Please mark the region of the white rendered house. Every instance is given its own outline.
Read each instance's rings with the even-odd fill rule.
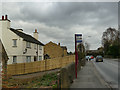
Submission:
[[[0,38],[4,46],[8,56],[9,57],[8,64],[19,63],[31,62],[43,60],[44,58],[44,44],[41,43],[38,39],[38,33],[36,28],[35,31],[33,34],[34,37],[33,37],[30,35],[24,33],[22,29],[14,29],[10,27],[10,23],[11,21],[7,19],[7,14],[5,17],[5,20],[3,15],[2,18],[0,21]]]

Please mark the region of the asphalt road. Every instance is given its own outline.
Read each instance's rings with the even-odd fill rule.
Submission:
[[[120,87],[119,83],[120,85],[120,79],[118,79],[118,74],[119,76],[118,71],[120,72],[120,68],[119,70],[120,67],[118,67],[120,62],[116,61],[118,60],[110,59],[102,59],[105,61],[101,62],[95,62],[95,60],[92,61],[94,65],[100,74],[103,78],[110,86],[110,87],[114,88],[118,88],[119,85]]]

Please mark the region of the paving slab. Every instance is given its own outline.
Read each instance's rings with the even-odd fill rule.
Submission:
[[[79,71],[77,75],[77,79],[74,80],[70,87],[71,88],[109,88],[109,87],[106,82],[102,79],[95,67],[91,61],[87,61],[85,66]]]

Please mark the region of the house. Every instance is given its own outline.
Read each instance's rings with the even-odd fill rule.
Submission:
[[[8,64],[21,63],[30,62],[39,61],[44,59],[44,44],[39,41],[38,38],[38,33],[36,28],[34,33],[33,34],[33,38],[32,36],[25,33],[24,33],[22,29],[15,29],[10,27],[10,22],[12,21],[8,20],[7,15],[5,17],[5,20],[3,15],[2,18],[0,21],[0,37],[3,44],[7,53],[9,60],[8,59]]]
[[[60,46],[60,43],[57,44],[52,42],[51,40],[50,42],[45,45],[44,48],[44,55],[47,57],[44,57],[48,59],[49,58],[53,58],[62,57],[67,55],[67,50],[66,46]]]
[[[61,47],[63,50],[64,56],[68,55],[67,54],[67,47],[65,46],[61,46]]]
[[[7,65],[8,57],[3,45],[0,39],[0,67],[1,71],[3,71],[5,78],[7,75]]]

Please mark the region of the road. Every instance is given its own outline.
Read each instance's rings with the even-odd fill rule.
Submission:
[[[101,62],[95,62],[95,60],[92,61],[98,71],[103,78],[110,86],[110,87],[114,88],[118,88],[118,84],[120,84],[120,78],[118,81],[118,74],[119,76],[118,72],[120,69],[117,68],[119,68],[118,65],[120,62],[116,61],[115,61],[112,59],[102,59],[105,61]]]

